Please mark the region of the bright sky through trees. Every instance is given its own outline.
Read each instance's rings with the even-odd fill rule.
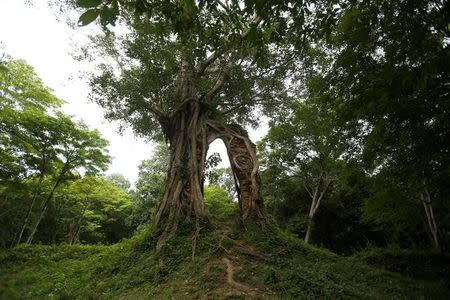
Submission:
[[[89,89],[85,79],[81,78],[82,72],[88,70],[88,66],[75,60],[70,56],[75,44],[82,43],[86,36],[93,28],[79,28],[72,30],[63,22],[58,22],[53,13],[47,6],[46,1],[38,0],[33,2],[34,6],[26,5],[25,1],[11,0],[0,0],[0,32],[1,52],[6,52],[15,59],[23,59],[33,66],[46,85],[52,88],[56,95],[67,102],[62,109],[67,113],[85,121],[90,127],[98,129],[106,139],[110,141],[109,150],[113,160],[108,173],[121,173],[131,181],[135,181],[137,177],[137,166],[141,160],[149,157],[154,146],[142,139],[136,138],[130,130],[126,130],[122,136],[117,133],[118,126],[104,120],[102,109],[96,104],[90,103],[87,99]]]
[[[67,113],[85,121],[90,127],[98,129],[106,139],[110,141],[109,151],[113,158],[112,163],[107,173],[121,173],[133,183],[137,177],[137,167],[140,161],[149,157],[153,150],[153,145],[143,139],[135,137],[131,130],[126,129],[123,135],[117,133],[118,125],[104,120],[102,108],[87,100],[89,88],[82,74],[89,70],[89,65],[75,60],[71,56],[76,46],[81,44],[86,40],[86,36],[93,32],[93,26],[82,27],[73,30],[63,22],[58,22],[54,14],[48,6],[46,0],[34,0],[32,5],[27,5],[26,1],[16,0],[0,0],[0,51],[8,53],[15,59],[23,59],[33,66],[46,85],[52,88],[56,95],[67,102],[62,109]],[[221,165],[228,166],[225,150],[220,143],[213,143],[208,153],[219,152],[224,161]],[[263,132],[250,130],[251,137],[254,141],[261,138]]]

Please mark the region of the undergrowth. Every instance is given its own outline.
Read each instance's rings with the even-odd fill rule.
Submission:
[[[443,276],[448,275],[448,269],[435,267],[423,272],[417,272],[420,264],[410,262],[415,268],[396,267],[394,263],[401,264],[414,258],[406,254],[396,255],[374,251],[348,258],[339,256],[329,251],[308,245],[294,236],[277,228],[273,221],[269,221],[266,230],[262,231],[256,223],[246,222],[246,228],[237,230],[234,226],[233,216],[226,220],[213,220],[202,227],[193,260],[192,258],[192,224],[184,224],[180,227],[179,234],[170,240],[158,251],[154,251],[156,239],[152,234],[151,228],[144,229],[134,237],[112,246],[93,245],[21,246],[0,252],[0,299],[109,299],[113,298],[130,299],[345,299],[450,299],[448,284]],[[226,276],[231,271],[232,283]],[[230,264],[227,268],[226,259]]]

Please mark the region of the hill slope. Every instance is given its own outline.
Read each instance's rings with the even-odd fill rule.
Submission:
[[[191,231],[188,225],[181,229],[181,234],[167,243],[159,252],[153,251],[155,242],[150,233],[150,229],[144,230],[133,238],[112,246],[23,246],[0,252],[0,299],[31,299],[42,298],[67,299],[277,299],[449,299],[448,282],[442,280],[431,282],[415,279],[366,264],[361,258],[344,258],[325,250],[306,245],[300,240],[272,226],[263,232],[253,225],[249,225],[245,231],[233,231],[232,220],[208,226],[201,231],[195,249],[195,255],[192,259],[192,236],[186,233]]]

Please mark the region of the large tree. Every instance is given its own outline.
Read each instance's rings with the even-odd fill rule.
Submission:
[[[267,108],[281,105],[286,95],[284,80],[296,56],[295,46],[299,45],[305,35],[305,25],[312,26],[306,20],[311,3],[316,3],[315,12],[322,12],[319,1],[225,1],[217,0],[195,1],[139,0],[135,1],[113,0],[81,0],[75,2],[86,11],[80,17],[80,24],[85,25],[97,19],[107,30],[105,35],[92,38],[97,47],[89,48],[85,53],[92,55],[97,49],[103,58],[107,57],[101,65],[101,73],[92,79],[93,98],[108,110],[107,117],[130,123],[136,132],[152,138],[163,134],[170,143],[171,156],[165,192],[156,217],[156,230],[161,232],[158,246],[168,237],[175,233],[180,220],[193,220],[197,225],[205,219],[203,200],[203,189],[205,161],[209,143],[218,138],[223,140],[226,146],[237,185],[242,219],[254,216],[263,225],[261,190],[255,148],[242,125],[255,123],[255,108],[262,103]],[[115,35],[108,31],[108,25],[118,22],[121,26]]]
[[[310,198],[310,206],[307,218],[308,221],[305,238],[306,243],[310,242],[314,224],[314,220],[321,203],[329,192],[337,171],[343,163],[342,158],[348,148],[345,141],[344,134],[333,127],[335,116],[332,110],[326,109],[316,104],[314,97],[301,100],[293,106],[290,111],[285,111],[282,116],[271,121],[271,128],[261,144],[264,149],[265,158],[267,167],[276,166],[279,172],[285,176],[295,174],[299,180],[298,185],[302,185]]]

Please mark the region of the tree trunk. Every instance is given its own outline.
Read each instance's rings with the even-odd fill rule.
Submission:
[[[438,229],[434,215],[433,208],[431,204],[431,198],[427,188],[426,187],[424,191],[421,195],[421,201],[423,204],[425,212],[427,217],[428,227],[432,237],[432,241],[436,249],[440,249],[440,247],[438,235]]]
[[[323,167],[318,177],[316,185],[308,187],[305,183],[304,186],[311,198],[311,203],[310,210],[308,216],[308,222],[307,229],[305,237],[305,243],[309,243],[311,237],[314,224],[314,218],[316,213],[325,194],[328,189],[331,182],[331,177],[328,171],[324,171]]]
[[[314,216],[308,216],[308,222],[307,229],[305,237],[305,243],[309,243],[312,231],[314,220],[313,221]]]
[[[21,242],[23,234],[27,225],[33,209],[35,203],[38,195],[40,192],[42,184],[44,177],[42,173],[39,178],[38,187],[37,185],[36,189],[33,194],[32,200],[30,204],[28,209],[27,214],[24,220],[21,228],[19,232],[15,241],[12,246],[18,245]]]
[[[83,209],[77,220],[73,222],[69,225],[68,242],[71,245],[75,244],[78,241],[81,229],[82,223],[84,219],[85,213],[87,209],[88,204],[87,202],[89,193],[86,193],[85,196]]]
[[[31,244],[34,238],[34,236],[41,221],[42,221],[43,217],[44,216],[47,209],[47,201],[42,208],[38,218],[33,227],[32,230],[29,235],[26,241],[27,244]]]
[[[67,243],[70,245],[74,244],[73,243],[76,230],[76,224],[75,222],[71,222],[68,227],[68,232]]]
[[[169,136],[171,156],[166,184],[166,189],[163,198],[156,216],[155,225],[156,231],[161,233],[157,245],[159,249],[166,239],[175,234],[180,221],[183,220],[197,224],[205,220],[203,196],[204,172],[207,148],[205,118],[202,112],[200,102],[194,99],[188,99],[183,106],[170,121],[170,126],[166,128],[166,136]]]
[[[180,221],[187,221],[196,226],[193,238],[193,255],[194,255],[196,239],[200,230],[200,224],[206,220],[203,199],[203,190],[206,155],[209,143],[217,138],[221,138],[225,142],[238,189],[242,219],[247,219],[250,215],[255,215],[261,223],[265,220],[260,209],[262,203],[261,186],[255,149],[255,145],[251,143],[245,130],[238,126],[224,125],[207,120],[208,108],[208,103],[219,90],[223,84],[224,76],[220,77],[210,92],[202,96],[197,95],[193,81],[194,72],[187,57],[182,57],[180,72],[178,76],[176,97],[181,100],[178,109],[171,117],[160,116],[160,121],[164,134],[170,142],[171,155],[166,183],[166,189],[155,219],[155,232],[160,235],[156,246],[158,250],[166,240],[176,233]]]
[[[318,196],[318,188],[316,188],[313,194],[310,209],[308,216],[308,222],[307,229],[304,241],[308,244],[310,241],[311,236],[314,223],[314,217],[320,203],[318,203],[317,198],[318,200],[317,194]]]
[[[261,181],[258,168],[259,164],[256,155],[256,148],[249,138],[247,133],[240,125],[227,125],[221,124],[215,121],[208,120],[208,144],[217,138],[221,138],[226,147],[232,171],[236,184],[241,217],[241,221],[243,222],[250,217],[255,217],[263,228],[267,224],[262,212],[262,207],[263,203],[261,187]]]
[[[33,240],[38,227],[44,216],[47,209],[49,203],[53,197],[54,193],[61,182],[63,176],[65,172],[65,167],[63,167],[63,169],[57,179],[52,189],[47,197],[43,203],[41,207],[41,210],[38,218],[34,224],[32,230],[29,235],[26,241],[27,244],[31,244]]]

